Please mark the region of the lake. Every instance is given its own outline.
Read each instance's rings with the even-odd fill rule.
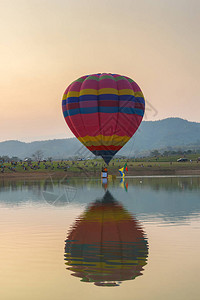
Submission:
[[[0,189],[0,299],[5,300],[46,299],[50,300],[79,299],[87,300],[94,299],[157,300],[155,299],[192,300],[200,299],[199,271],[200,267],[199,255],[200,251],[200,177],[164,177],[141,177],[127,178],[122,182],[119,177],[115,181],[104,182],[100,180],[87,178],[83,179],[68,178],[56,179],[50,177],[44,180],[0,180]]]

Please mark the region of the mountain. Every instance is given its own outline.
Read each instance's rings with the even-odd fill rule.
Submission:
[[[171,148],[195,149],[200,149],[200,123],[194,122],[190,122],[186,120],[178,118],[169,118],[157,121],[143,121],[135,135],[118,153],[119,155],[134,156],[138,156],[146,154],[152,150],[156,149],[161,150],[165,150]],[[90,152],[75,138],[71,138],[67,139],[58,139],[42,141],[36,141],[28,143],[13,140],[0,142],[0,156],[6,155],[10,157],[16,156],[22,159],[26,157],[31,157],[36,151],[41,150],[43,153],[45,158],[50,157],[64,159],[71,156],[88,156]]]
[[[196,148],[200,148],[200,123],[194,122],[190,122],[186,120],[179,118],[168,118],[163,120],[155,121],[147,121],[142,122],[138,130],[131,140],[126,144],[122,150],[127,156],[130,149],[130,145],[132,144],[133,151],[136,155],[142,152],[147,152],[156,149],[160,150],[170,148],[181,148],[186,149],[189,147]]]
[[[66,158],[70,156],[73,156],[76,151],[76,149],[79,149],[82,144],[75,138],[71,138],[67,139],[59,139],[40,141],[36,141],[28,143],[11,140],[10,141],[0,142],[0,156],[6,155],[10,157],[15,156],[19,157],[19,158],[23,159],[26,157],[32,157],[32,156],[35,152],[39,150],[43,152],[45,158],[49,157],[58,158]]]

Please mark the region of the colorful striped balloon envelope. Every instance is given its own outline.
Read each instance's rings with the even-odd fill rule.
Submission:
[[[87,147],[94,155],[101,156],[108,165],[114,155],[127,143],[137,130],[143,118],[145,107],[145,102],[143,94],[139,86],[131,79],[125,76],[107,73],[100,73],[98,74],[86,75],[76,80],[69,85],[65,91],[63,96],[62,105],[64,117],[69,127],[73,133],[83,145]]]

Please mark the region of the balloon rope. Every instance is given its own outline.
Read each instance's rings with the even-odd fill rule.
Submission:
[[[134,140],[132,136],[131,138],[132,142],[131,150],[130,148],[129,154],[127,158],[126,163],[127,163],[130,158],[130,156],[132,152],[134,144]]]

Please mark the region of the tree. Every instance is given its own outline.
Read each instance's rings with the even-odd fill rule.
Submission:
[[[11,161],[17,162],[21,160],[16,156],[12,156],[14,157],[11,157]]]
[[[163,155],[166,156],[167,156],[171,153],[168,151],[164,151]]]
[[[151,156],[153,156],[157,157],[161,155],[158,150],[155,150],[151,152]]]
[[[193,151],[189,149],[188,151],[187,149],[187,154],[191,154],[192,152]]]
[[[41,161],[43,159],[44,155],[42,150],[38,150],[33,154],[32,155],[33,159],[37,161]]]

